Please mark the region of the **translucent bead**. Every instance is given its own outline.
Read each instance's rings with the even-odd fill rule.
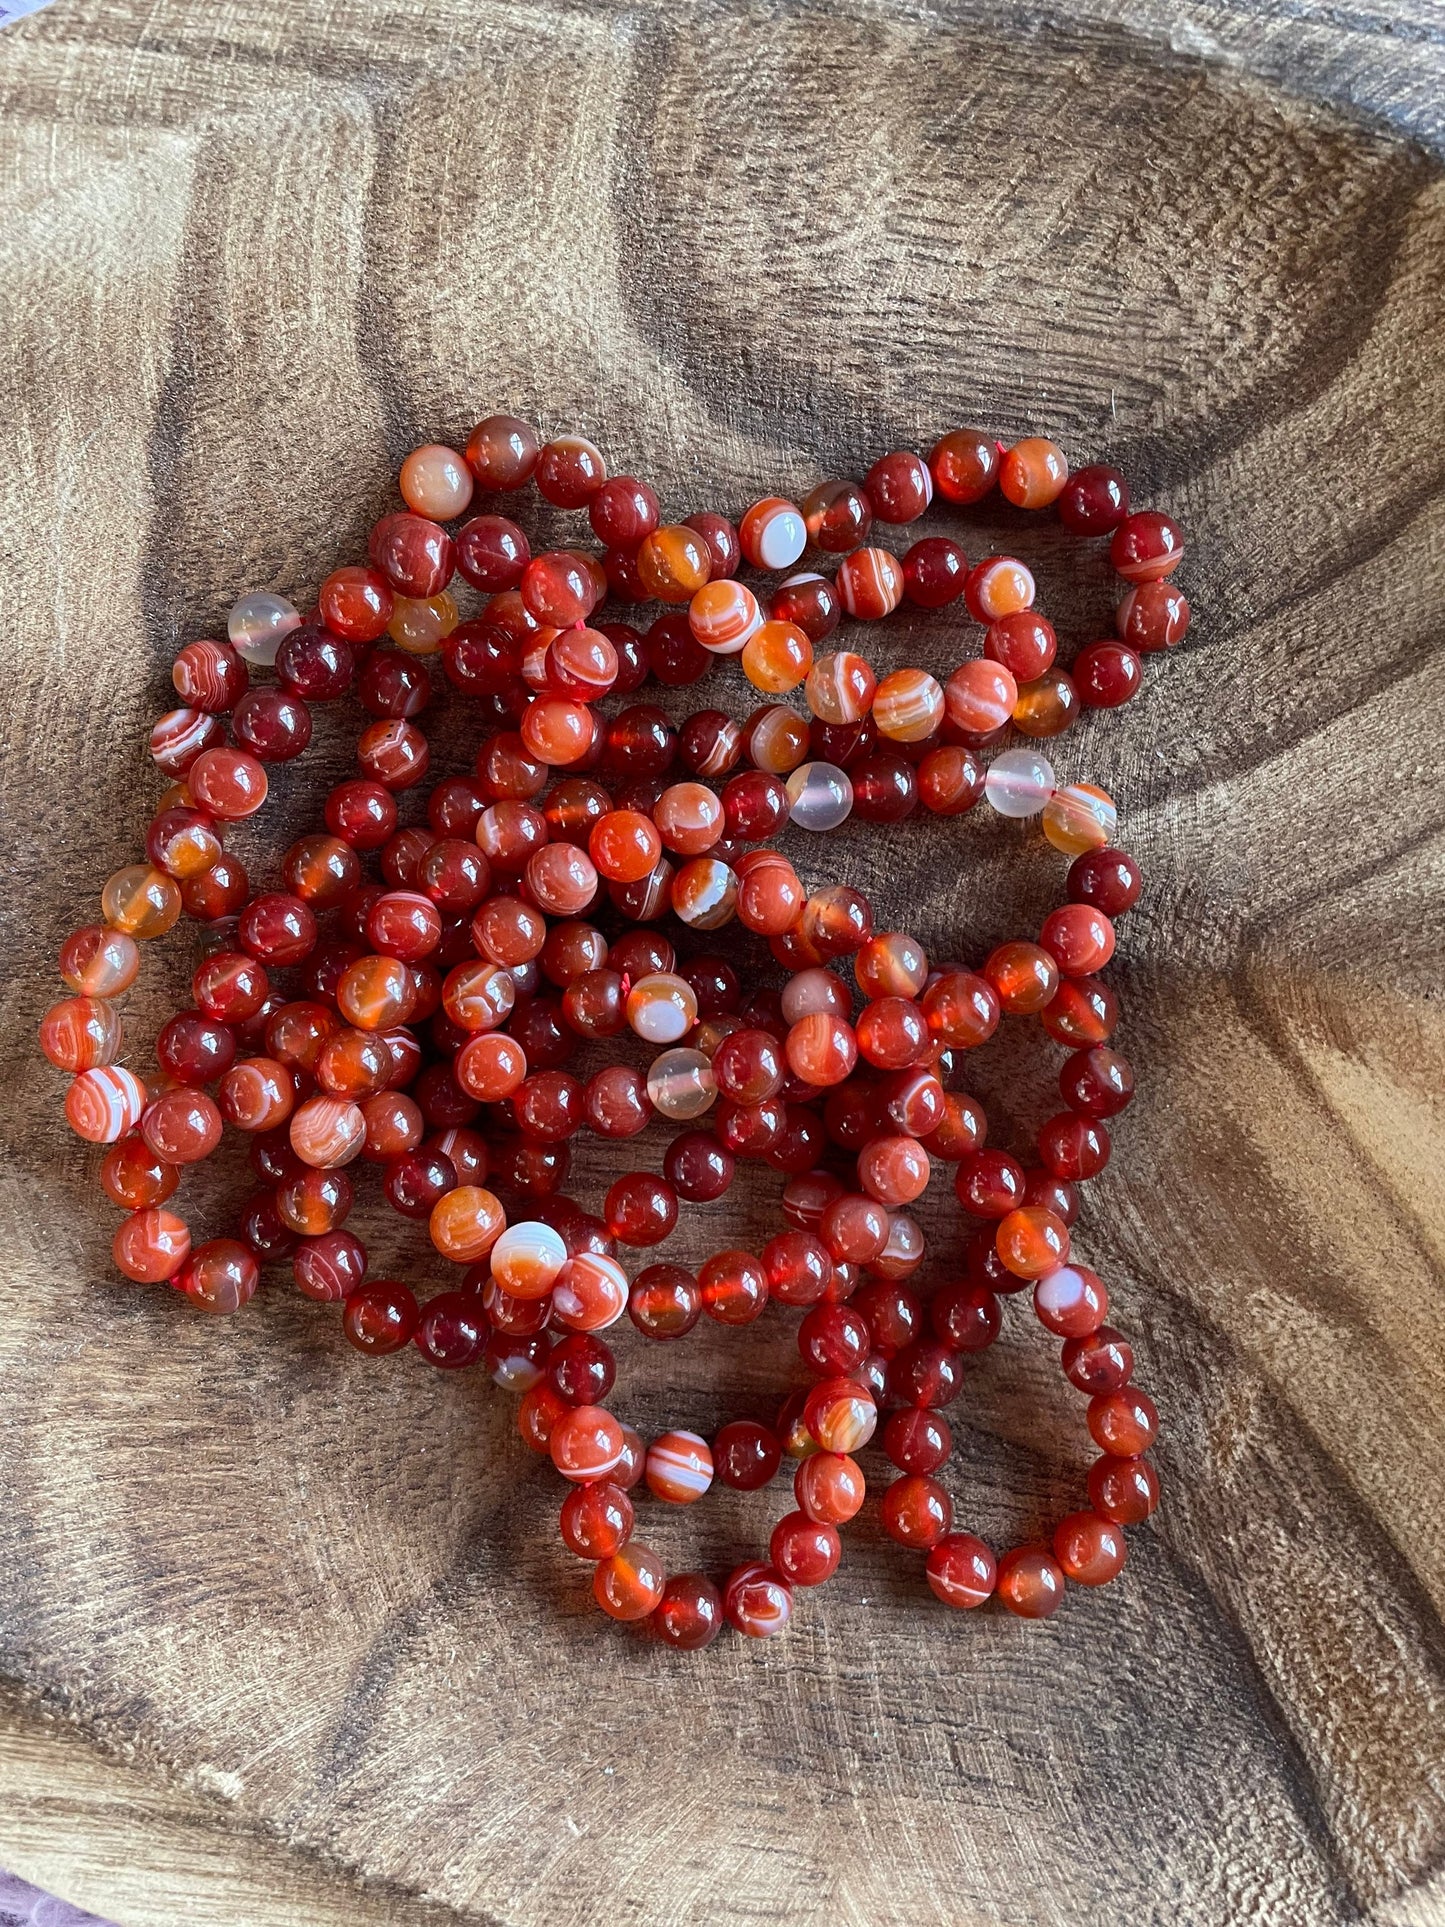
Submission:
[[[67,1120],[77,1135],[91,1143],[115,1143],[136,1127],[146,1106],[147,1096],[144,1084],[133,1073],[121,1066],[104,1066],[82,1072],[74,1078],[65,1097],[65,1110]]]
[[[272,667],[285,636],[301,624],[301,614],[289,600],[272,592],[256,590],[243,595],[233,606],[228,617],[227,628],[230,641],[244,661],[255,666]]]
[[[813,662],[813,644],[803,629],[793,622],[770,620],[761,624],[748,639],[742,651],[742,667],[749,682],[764,694],[786,694],[803,682]]]
[[[1035,595],[1035,580],[1028,568],[1016,558],[995,556],[984,559],[969,572],[965,587],[965,602],[969,612],[978,622],[993,623],[1003,617],[1031,609]]]
[[[1068,465],[1062,450],[1054,442],[1038,437],[1028,437],[1014,444],[1001,459],[998,481],[1000,491],[1010,503],[1027,510],[1036,510],[1051,505],[1062,493],[1068,478]]]
[[[944,690],[946,720],[956,729],[970,736],[987,736],[1002,729],[1009,723],[1018,699],[1018,685],[1010,671],[1000,663],[982,657],[966,660],[950,676]]]
[[[685,525],[669,525],[657,529],[643,540],[637,552],[637,572],[647,593],[666,603],[676,604],[690,603],[698,591],[709,581],[712,570],[712,557],[706,539]]]
[[[69,987],[79,994],[92,997],[117,997],[135,981],[140,965],[140,954],[134,939],[124,932],[96,924],[82,927],[67,938],[60,951],[58,965],[60,974]]]
[[[1110,845],[1117,829],[1117,808],[1104,790],[1088,784],[1071,784],[1057,788],[1044,807],[1042,821],[1045,836],[1052,845],[1068,856],[1074,857]]]
[[[805,698],[813,715],[822,723],[834,726],[855,724],[868,714],[877,685],[873,670],[864,657],[845,651],[818,657],[805,679]]]
[[[716,1100],[717,1087],[711,1062],[701,1051],[687,1048],[675,1048],[659,1055],[650,1065],[647,1076],[647,1091],[654,1108],[672,1122],[686,1122],[705,1114]]]
[[[664,1045],[678,1043],[697,1021],[698,1009],[696,994],[684,978],[672,973],[651,973],[634,983],[627,997],[627,1021],[636,1034],[649,1043]]]
[[[476,1264],[492,1250],[505,1225],[505,1214],[499,1200],[488,1190],[478,1185],[459,1185],[437,1200],[429,1214],[429,1231],[433,1245],[443,1257],[460,1264]]]
[[[724,1591],[724,1612],[729,1624],[750,1637],[762,1638],[774,1636],[785,1629],[790,1620],[793,1594],[791,1585],[770,1566],[751,1561],[736,1568],[729,1576]]]
[[[929,456],[929,468],[939,493],[949,501],[961,505],[970,505],[983,499],[996,483],[999,466],[999,455],[995,440],[983,431],[965,428],[947,433],[932,449]]]
[[[839,826],[851,813],[853,801],[853,785],[846,772],[835,765],[824,762],[808,762],[792,770],[785,784],[791,805],[791,821],[804,829],[817,832],[827,832]]]
[[[107,924],[141,942],[163,935],[178,921],[183,905],[181,892],[176,882],[164,872],[146,865],[132,865],[115,872],[106,882],[101,895],[101,911]]]
[[[704,784],[689,782],[668,786],[653,808],[653,819],[667,848],[686,857],[702,855],[717,842],[724,830],[724,809],[716,794]]]
[[[670,905],[678,919],[693,929],[708,930],[720,928],[735,916],[738,896],[738,879],[732,868],[717,858],[697,857],[679,868],[670,884]]]
[[[748,754],[758,769],[783,777],[805,760],[808,750],[808,730],[805,720],[793,710],[783,705],[773,705],[760,712],[752,721],[746,737]]]
[[[879,619],[892,613],[899,605],[903,592],[903,568],[897,558],[882,548],[861,549],[846,557],[840,565],[836,579],[836,587],[844,608],[849,615],[861,619]]]
[[[417,514],[438,521],[450,520],[462,514],[470,502],[474,488],[473,477],[463,457],[453,449],[444,445],[428,444],[413,450],[402,463],[398,486],[408,508]]]
[[[558,1322],[576,1333],[591,1333],[606,1329],[621,1318],[628,1305],[629,1287],[626,1273],[615,1259],[597,1251],[581,1251],[569,1259],[557,1275],[552,1288],[552,1308]]]
[[[1018,749],[1003,752],[992,762],[985,779],[985,793],[988,801],[1000,815],[1021,820],[1040,813],[1048,803],[1056,787],[1054,769],[1045,757],[1032,750]]]
[[[61,1001],[50,1009],[39,1027],[39,1040],[43,1054],[59,1069],[74,1074],[112,1064],[120,1049],[121,1035],[120,1019],[112,1004],[101,998],[78,996]]]
[[[645,1476],[648,1487],[654,1496],[668,1503],[681,1505],[694,1503],[705,1495],[713,1482],[714,1472],[713,1454],[706,1441],[698,1435],[687,1431],[669,1431],[648,1447],[645,1462]]]
[[[317,1168],[334,1170],[360,1155],[365,1139],[365,1119],[358,1104],[347,1098],[328,1096],[310,1098],[295,1111],[290,1122],[289,1133],[292,1149],[303,1162]]]

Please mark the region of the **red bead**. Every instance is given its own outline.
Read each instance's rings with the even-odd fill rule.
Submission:
[[[1173,647],[1188,630],[1191,612],[1188,602],[1178,587],[1165,580],[1141,582],[1127,593],[1115,610],[1115,629],[1122,641],[1142,654]]]
[[[836,1571],[841,1555],[841,1540],[834,1525],[814,1520],[801,1510],[784,1516],[773,1529],[769,1545],[769,1555],[774,1568],[789,1584],[806,1587],[823,1583]]]
[[[561,1535],[569,1550],[579,1557],[594,1561],[609,1559],[627,1543],[634,1528],[634,1508],[627,1492],[613,1482],[606,1479],[573,1487],[561,1508]]]
[[[1071,679],[1083,706],[1097,708],[1114,708],[1122,705],[1136,694],[1142,683],[1143,670],[1139,656],[1125,644],[1114,641],[1101,641],[1090,645],[1076,657],[1071,670]]]
[[[905,1348],[890,1362],[888,1370],[888,1389],[891,1396],[905,1404],[936,1409],[950,1403],[962,1386],[962,1372],[955,1355],[944,1345],[929,1340],[919,1340]]]
[[[902,524],[916,519],[928,506],[933,494],[934,478],[929,467],[914,452],[901,450],[889,453],[878,459],[868,471],[864,485],[874,511],[880,520],[892,524]]]
[[[1071,902],[1089,905],[1111,919],[1117,919],[1137,902],[1142,888],[1142,875],[1137,860],[1122,851],[1110,847],[1087,852],[1075,859],[1069,870],[1067,886]]]
[[[1088,904],[1069,903],[1050,913],[1040,933],[1040,944],[1054,959],[1065,976],[1074,977],[1090,975],[1104,967],[1112,956],[1115,945],[1114,931],[1108,917]]]
[[[455,537],[456,565],[465,579],[484,593],[496,593],[516,589],[530,560],[530,548],[526,535],[516,523],[500,515],[484,514],[473,517],[461,526]]]
[[[994,1291],[969,1279],[944,1284],[929,1304],[930,1322],[935,1336],[953,1351],[974,1352],[985,1349],[995,1341],[1001,1327],[1001,1311]]]
[[[1122,1389],[1133,1374],[1133,1349],[1118,1331],[1106,1324],[1101,1324],[1085,1335],[1069,1338],[1063,1346],[1061,1361],[1064,1375],[1079,1389],[1093,1397]]]
[[[1157,580],[1172,573],[1183,557],[1183,534],[1171,518],[1157,511],[1143,511],[1130,514],[1116,528],[1110,546],[1110,560],[1116,570],[1129,581],[1139,583]]]
[[[1129,512],[1129,490],[1124,476],[1116,469],[1103,465],[1091,465],[1071,472],[1057,498],[1059,520],[1071,534],[1084,537],[1100,536],[1112,532]]]
[[[736,1421],[723,1427],[713,1441],[713,1454],[716,1478],[722,1483],[739,1490],[756,1491],[771,1481],[781,1464],[782,1446],[775,1433],[768,1427],[754,1421]]]
[[[926,1475],[935,1471],[946,1462],[951,1450],[952,1442],[950,1427],[940,1414],[923,1408],[913,1408],[893,1412],[885,1424],[882,1446],[892,1463],[904,1472],[916,1475]]]
[[[1120,1459],[1141,1456],[1153,1443],[1158,1433],[1158,1411],[1148,1394],[1130,1386],[1117,1391],[1100,1395],[1091,1400],[1086,1417],[1091,1435],[1102,1451]]]
[[[665,1568],[650,1548],[632,1542],[599,1563],[594,1572],[593,1591],[597,1602],[609,1616],[624,1622],[640,1620],[652,1613],[661,1600],[665,1585]]]
[[[1036,1142],[1040,1161],[1050,1173],[1071,1183],[1093,1178],[1107,1165],[1111,1150],[1110,1136],[1103,1125],[1073,1113],[1064,1113],[1050,1120],[1040,1129]]]
[[[932,1479],[921,1475],[907,1474],[891,1482],[884,1494],[881,1507],[881,1519],[885,1531],[898,1543],[920,1549],[929,1549],[943,1537],[951,1524],[952,1506],[946,1491]]]
[[[731,1250],[717,1253],[706,1261],[697,1274],[704,1313],[719,1323],[734,1325],[750,1323],[760,1315],[767,1303],[769,1294],[768,1275],[756,1258],[747,1252]]]
[[[617,1180],[608,1191],[604,1211],[610,1233],[621,1243],[636,1247],[654,1245],[668,1236],[677,1221],[677,1198],[670,1184],[647,1173],[633,1172]]]
[[[937,1542],[929,1553],[926,1574],[930,1588],[943,1603],[957,1609],[970,1609],[985,1604],[997,1585],[998,1564],[992,1551],[984,1542],[970,1534],[948,1534]]]
[[[1010,1551],[998,1562],[996,1590],[1001,1603],[1016,1616],[1033,1619],[1049,1617],[1064,1602],[1064,1572],[1047,1548],[1040,1546],[1024,1546]]]
[[[1144,1522],[1158,1506],[1159,1482],[1156,1470],[1148,1459],[1106,1455],[1095,1462],[1088,1475],[1088,1496],[1094,1509],[1119,1525],[1134,1525]]]
[[[1126,1550],[1123,1530],[1114,1522],[1094,1512],[1085,1511],[1068,1515],[1056,1528],[1053,1537],[1053,1555],[1069,1580],[1085,1586],[1102,1585],[1117,1576],[1125,1564]]]
[[[671,1263],[645,1267],[632,1282],[628,1300],[628,1314],[637,1329],[653,1340],[665,1341],[684,1335],[696,1325],[702,1313],[701,1294],[697,1279],[682,1267]]]
[[[929,456],[929,468],[938,491],[947,501],[962,505],[975,504],[991,491],[998,479],[999,455],[996,441],[981,430],[961,429],[946,434],[932,449]]]
[[[497,415],[486,418],[474,428],[465,449],[466,460],[481,487],[488,490],[510,491],[524,486],[536,469],[540,453],[540,443],[535,431],[529,424],[511,416]]]
[[[724,1612],[729,1624],[750,1637],[770,1637],[784,1630],[791,1616],[792,1589],[788,1581],[771,1567],[757,1561],[737,1567],[729,1576],[724,1591]]]
[[[722,1596],[715,1585],[701,1574],[681,1574],[668,1579],[652,1618],[658,1633],[665,1643],[681,1650],[697,1650],[710,1644],[722,1628],[724,1617]]]
[[[534,479],[539,492],[546,500],[561,508],[577,508],[588,502],[601,488],[606,479],[605,460],[594,445],[579,436],[564,436],[550,441],[542,447],[535,468]]]

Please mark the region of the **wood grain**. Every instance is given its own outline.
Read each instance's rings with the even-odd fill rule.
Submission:
[[[1445,1407],[1442,654],[1445,428],[1445,20],[1429,5],[1300,16],[1245,7],[815,5],[637,6],[65,0],[0,37],[0,574],[4,587],[4,1117],[0,1671],[14,1690],[0,1748],[0,1859],[120,1920],[595,1922],[1137,1923],[1436,1926],[1445,1919]],[[1119,1584],[1040,1627],[938,1613],[865,1517],[836,1585],[774,1649],[729,1639],[686,1666],[601,1624],[552,1530],[555,1493],[487,1384],[350,1356],[333,1321],[278,1285],[225,1327],[111,1282],[92,1169],[58,1125],[59,1085],[32,1052],[58,940],[137,845],[153,786],[140,745],[178,641],[215,630],[243,586],[307,591],[381,511],[400,455],[499,406],[584,429],[680,510],[844,472],[964,420],[1050,429],[1079,457],[1110,457],[1189,526],[1196,629],[1129,713],[1079,728],[1057,761],[1110,787],[1152,883],[1116,969],[1142,1092],[1083,1230],[1164,1411],[1166,1503]],[[1045,1350],[1016,1316],[959,1401],[955,1504],[986,1533],[1032,1530],[1068,1507],[1088,1454]],[[1048,905],[1054,875],[995,825],[830,841],[827,857],[937,950],[974,954]],[[790,1345],[783,1328],[626,1359],[623,1404],[638,1426],[711,1422],[779,1383]],[[1109,597],[1094,562],[1040,538],[1031,549],[1070,650],[1098,631]],[[647,1529],[665,1555],[726,1562],[779,1508],[743,1502]],[[344,716],[277,788],[295,816],[348,753]],[[877,642],[885,660],[954,661],[963,627],[930,619]],[[767,1222],[761,1190],[686,1227],[682,1255]],[[1023,1123],[1042,1074],[1003,1057],[979,1082]],[[133,1013],[142,1040],[190,968],[175,943]],[[607,1162],[589,1151],[572,1188],[591,1196]],[[437,741],[464,765],[462,716]]]

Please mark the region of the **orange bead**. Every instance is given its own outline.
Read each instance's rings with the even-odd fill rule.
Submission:
[[[346,1097],[321,1096],[309,1099],[296,1110],[291,1119],[289,1129],[290,1143],[297,1156],[313,1167],[331,1169],[344,1165],[360,1155],[365,1140],[365,1119],[358,1105]]]
[[[662,838],[652,819],[636,810],[621,809],[609,812],[592,828],[588,845],[590,856],[600,874],[611,881],[625,883],[638,882],[652,873],[662,854]]]
[[[1060,1218],[1042,1206],[1027,1205],[1010,1212],[999,1221],[995,1235],[997,1253],[1009,1272],[1022,1279],[1036,1280],[1067,1261],[1070,1243],[1068,1228]]]
[[[153,1207],[136,1211],[121,1224],[114,1235],[112,1253],[117,1268],[128,1278],[140,1283],[161,1283],[175,1276],[189,1257],[191,1242],[188,1226],[179,1217],[161,1208]]]
[[[952,673],[944,689],[946,719],[953,727],[972,736],[987,736],[1005,728],[1011,719],[1018,700],[1018,684],[1007,668],[987,658],[970,658]]]
[[[1032,608],[1036,590],[1033,575],[1021,561],[1010,557],[989,557],[977,564],[968,574],[965,584],[965,603],[969,613],[978,621],[991,624],[1004,617]]]
[[[999,469],[998,484],[1001,492],[1009,502],[1022,509],[1037,510],[1053,504],[1062,492],[1068,479],[1068,464],[1062,450],[1053,442],[1040,437],[1029,437],[1015,444],[1002,458]]]
[[[497,1034],[475,1035],[459,1051],[453,1065],[454,1074],[462,1089],[469,1095],[484,1103],[501,1103],[518,1089],[527,1075],[527,1058],[521,1045],[509,1037]]]
[[[1102,1395],[1091,1400],[1086,1416],[1090,1434],[1103,1452],[1119,1458],[1139,1457],[1151,1447],[1158,1433],[1158,1411],[1147,1393],[1130,1386],[1116,1392]]]
[[[183,903],[180,888],[174,879],[149,865],[131,865],[116,872],[106,881],[101,898],[102,915],[109,925],[141,942],[163,935],[173,927],[181,914]]]
[[[725,810],[715,792],[702,783],[685,782],[669,786],[662,794],[653,809],[653,819],[666,847],[677,854],[690,857],[705,854],[722,836],[725,824]]]
[[[1073,857],[1110,846],[1117,830],[1117,809],[1111,797],[1095,785],[1081,783],[1060,786],[1054,790],[1042,813],[1042,828],[1049,843],[1067,856]]]
[[[693,596],[689,606],[689,625],[694,638],[709,652],[720,655],[731,655],[741,652],[763,622],[761,609],[752,591],[734,578],[706,582]]]
[[[445,1194],[432,1208],[429,1221],[430,1236],[437,1251],[453,1263],[476,1264],[490,1252],[506,1225],[505,1211],[493,1193],[478,1185],[461,1185]]]
[[[447,521],[461,515],[470,503],[474,486],[473,477],[463,456],[446,445],[428,444],[412,450],[401,466],[399,485],[403,499],[412,513],[437,521]]]
[[[1043,1010],[1053,998],[1059,983],[1059,968],[1051,954],[1039,945],[1022,941],[1012,941],[998,946],[985,962],[982,974],[996,993],[1003,1010],[1013,1015],[1031,1015]]]
[[[770,774],[785,776],[800,764],[808,754],[809,741],[807,723],[798,713],[783,705],[772,705],[753,718],[747,736],[748,753],[756,767]]]
[[[945,702],[943,689],[934,677],[919,669],[903,669],[889,674],[878,685],[872,701],[872,715],[880,735],[893,741],[916,742],[925,740],[936,733],[944,718]]]
[[[742,667],[750,683],[765,694],[785,694],[796,688],[808,676],[814,660],[813,643],[797,624],[785,621],[770,620],[762,623],[747,640],[742,650]]]
[[[444,641],[457,628],[460,618],[458,607],[450,593],[444,590],[428,599],[396,595],[386,630],[399,649],[410,655],[423,656],[439,653]]]
[[[801,511],[785,498],[769,497],[756,502],[745,511],[737,529],[743,556],[755,567],[773,572],[791,568],[803,553],[807,542],[807,527]]]
[[[649,594],[664,602],[672,604],[688,603],[709,580],[712,572],[711,553],[704,538],[686,525],[666,525],[647,536],[639,547],[636,562],[638,575]]]
[[[1063,1603],[1065,1582],[1063,1570],[1046,1547],[1035,1545],[1017,1548],[999,1559],[996,1590],[1001,1603],[1016,1616],[1034,1619],[1049,1617]]]
[[[830,725],[850,725],[859,722],[868,713],[877,685],[873,670],[864,657],[844,651],[819,657],[808,672],[805,683],[805,698],[812,713],[820,722]]]
[[[1061,734],[1077,716],[1080,706],[1077,690],[1071,678],[1062,670],[1052,670],[1041,677],[1020,687],[1012,718],[1014,726],[1025,736],[1035,739],[1045,739]]]
[[[358,959],[343,972],[336,989],[337,1006],[343,1018],[358,1029],[370,1031],[387,1030],[406,1022],[413,1012],[416,994],[412,972],[408,965],[397,958],[374,955]]]
[[[661,1600],[666,1580],[665,1569],[658,1556],[645,1546],[632,1542],[598,1564],[594,1573],[593,1590],[597,1602],[608,1615],[623,1622],[639,1620],[648,1616]]]
[[[896,610],[902,598],[904,582],[902,564],[889,552],[880,548],[859,549],[845,557],[837,572],[836,589],[848,615],[861,619],[880,619]]]

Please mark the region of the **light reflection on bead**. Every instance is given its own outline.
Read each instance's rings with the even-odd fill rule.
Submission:
[[[1056,789],[1043,809],[1042,827],[1048,842],[1066,855],[1074,858],[1091,850],[1106,848],[1112,841],[1117,829],[1117,808],[1106,792],[1091,784],[1069,784]]]
[[[1055,776],[1053,768],[1046,758],[1033,750],[1017,749],[1003,752],[992,762],[985,779],[985,793],[988,801],[1001,816],[1021,820],[1041,813],[1055,790]]]
[[[816,832],[827,832],[839,826],[851,814],[853,803],[853,786],[846,772],[833,764],[821,761],[804,763],[790,773],[785,784],[791,804],[791,821],[804,829]]]
[[[228,637],[240,656],[250,665],[273,667],[280,647],[287,634],[301,625],[301,614],[289,600],[273,592],[254,590],[241,597],[231,608],[227,625]]]
[[[647,1074],[647,1091],[654,1108],[671,1121],[685,1122],[704,1115],[716,1101],[717,1087],[710,1061],[699,1049],[675,1048],[658,1055],[650,1065]]]

